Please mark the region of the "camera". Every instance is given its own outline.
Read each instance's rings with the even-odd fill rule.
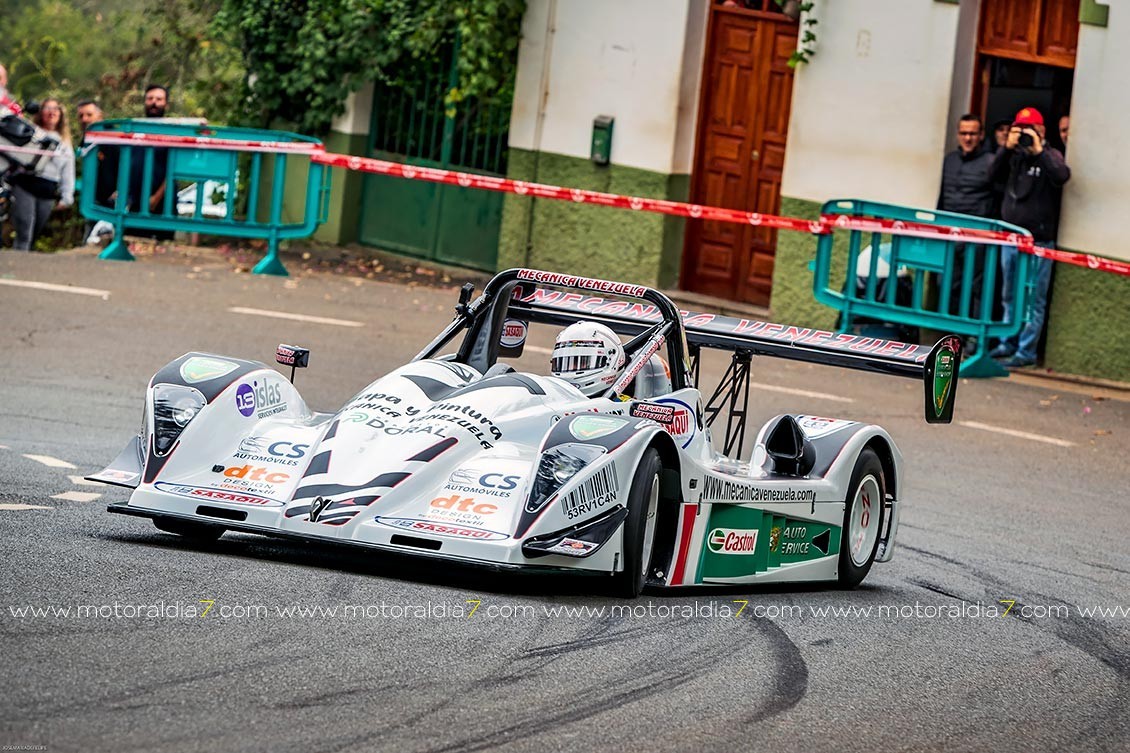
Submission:
[[[1034,139],[1030,134],[1022,132],[1018,138],[1018,144],[1021,148],[1030,149],[1034,143]]]

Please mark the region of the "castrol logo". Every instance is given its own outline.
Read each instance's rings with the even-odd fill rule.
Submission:
[[[708,536],[708,545],[712,553],[727,555],[750,555],[755,554],[758,530],[753,530],[714,528]]]

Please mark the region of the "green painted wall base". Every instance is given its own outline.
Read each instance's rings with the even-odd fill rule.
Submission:
[[[675,282],[681,256],[685,219],[663,215],[508,194],[504,203],[498,265],[499,269],[524,266],[650,285],[669,286]],[[688,176],[662,174],[618,165],[598,166],[588,160],[549,153],[537,153],[513,148],[509,150],[508,175],[510,179],[651,198],[686,200],[689,188]]]
[[[1127,344],[1126,333],[1130,331],[1130,278],[1065,264],[1056,264],[1051,307],[1047,319],[1048,331],[1044,365],[1053,371],[1130,382],[1130,348]]]
[[[357,241],[362,201],[363,174],[357,171],[331,168],[332,187],[326,222],[319,227],[314,236],[319,241],[341,245]],[[360,156],[366,156],[367,134],[346,134],[331,130],[325,140],[325,147],[327,152]]]

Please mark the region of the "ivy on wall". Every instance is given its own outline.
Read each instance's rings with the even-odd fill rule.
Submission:
[[[525,0],[455,0],[427,3],[416,0],[226,0],[213,25],[236,32],[248,72],[244,113],[249,123],[265,126],[282,119],[302,132],[317,135],[326,133],[334,117],[344,112],[347,96],[370,80],[402,85],[405,71],[419,69],[419,63],[434,57],[445,41],[457,34],[460,44],[457,83],[446,92],[445,103],[452,112],[466,99],[506,98],[512,95],[513,73]]]

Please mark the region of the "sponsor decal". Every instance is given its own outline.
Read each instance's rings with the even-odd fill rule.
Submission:
[[[488,541],[503,540],[509,538],[506,534],[483,529],[424,520],[386,517],[378,516],[376,522],[389,527],[429,535],[436,535],[455,538]]]
[[[842,428],[855,424],[857,422],[838,419],[814,416],[800,415],[795,418],[807,438],[816,438],[828,435]]]
[[[612,387],[613,392],[618,395],[622,395],[626,388],[630,385],[644,365],[650,358],[665,343],[665,337],[659,336],[651,339],[633,358],[635,362],[634,366],[625,370]]]
[[[520,320],[514,319],[508,319],[504,322],[500,341],[501,347],[513,349],[521,347],[525,343],[528,329],[526,323]]]
[[[263,506],[283,506],[282,502],[261,496],[235,491],[206,487],[201,487],[163,482],[157,482],[154,487],[159,491],[202,501],[214,501]]]
[[[383,427],[388,434],[408,434],[424,432],[440,437],[445,437],[444,428],[448,425],[453,425],[471,434],[480,444],[483,449],[491,449],[493,442],[502,439],[502,432],[493,421],[471,406],[454,403],[436,403],[425,413],[416,418],[405,428]]]
[[[203,357],[191,357],[180,366],[180,375],[187,382],[192,384],[222,377],[238,369],[238,364],[226,360]]]
[[[518,279],[553,285],[558,285],[614,294],[636,297],[642,297],[647,291],[646,287],[624,283],[574,276],[528,269],[521,269],[518,273]]]
[[[263,378],[249,383],[243,382],[238,386],[235,396],[235,405],[240,414],[246,417],[250,417],[254,414],[260,419],[285,411],[287,406],[282,396],[281,383]]]
[[[752,555],[756,553],[757,530],[739,530],[720,528],[715,528],[709,533],[707,542],[711,552],[727,555]]]
[[[708,503],[721,502],[725,503],[734,502],[803,502],[814,503],[816,499],[815,489],[810,489],[786,486],[757,486],[727,479],[720,479],[708,474],[704,480],[701,502]]]
[[[279,472],[273,472],[267,468],[244,465],[225,468],[221,466],[214,466],[213,471],[229,478],[244,479],[251,481],[260,481],[269,484],[283,484],[290,480],[290,474]]]
[[[629,410],[629,414],[634,417],[648,419],[664,425],[669,425],[673,423],[675,410],[672,406],[653,403],[641,402],[637,402],[632,404]]]
[[[769,550],[772,554],[778,552],[779,542],[780,544],[781,526],[772,526],[770,533],[770,541]]]
[[[545,551],[573,556],[581,556],[590,553],[598,547],[598,544],[566,537],[560,542],[546,549]]]
[[[697,422],[693,409],[685,402],[672,398],[656,400],[660,405],[672,407],[672,421],[664,426],[665,430],[678,442],[683,449],[687,448],[693,440],[697,432]]]
[[[130,472],[117,469],[112,469],[108,468],[97,474],[96,478],[125,482],[129,482],[137,478],[139,474],[135,472]]]
[[[482,496],[504,497],[508,498],[514,495],[521,480],[521,475],[506,475],[495,472],[482,473],[478,471],[469,469],[458,469],[451,474],[443,489],[448,490]]]
[[[265,437],[248,437],[241,441],[237,452],[233,455],[234,459],[288,466],[299,466],[299,459],[304,458],[310,446],[308,443],[293,443],[285,440],[275,441]]]
[[[458,495],[453,495],[434,499],[429,504],[431,508],[455,511],[480,515],[492,515],[498,510],[498,506],[492,503],[478,502],[473,498],[465,498]]]
[[[570,433],[577,439],[586,440],[596,439],[613,433],[625,426],[628,422],[623,419],[597,415],[581,415],[574,419],[569,426]]]
[[[935,358],[933,381],[933,405],[936,417],[941,418],[946,411],[946,403],[953,385],[957,355],[960,350],[960,342],[955,338],[951,338],[942,345]]]
[[[581,517],[597,511],[616,499],[618,492],[618,480],[614,463],[609,463],[561,498],[561,506],[567,517],[573,519]]]

